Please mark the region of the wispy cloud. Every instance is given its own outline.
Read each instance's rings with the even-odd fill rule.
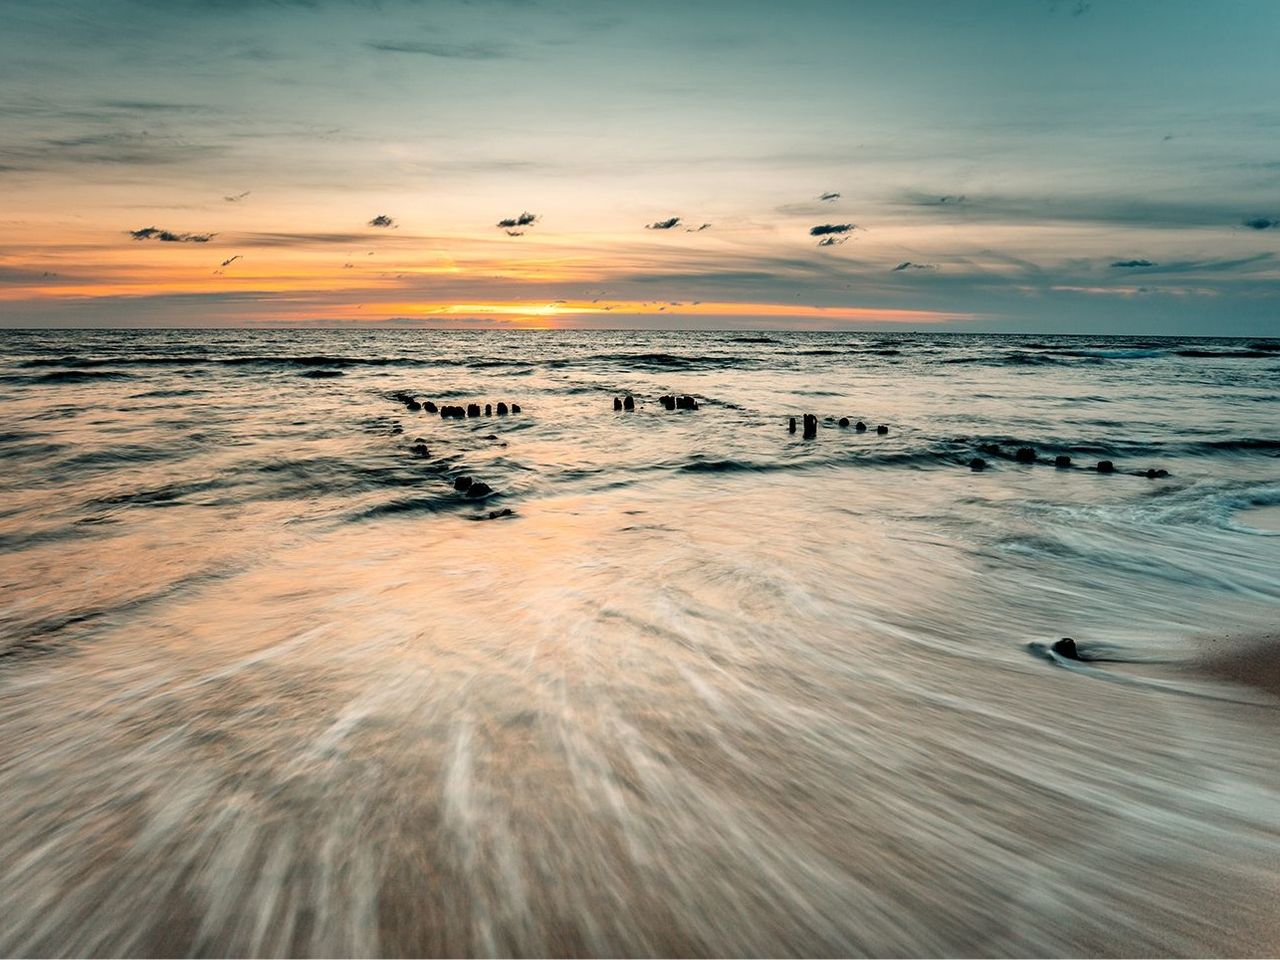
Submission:
[[[845,234],[857,229],[856,225],[849,223],[844,224],[826,224],[816,225],[810,228],[809,235],[816,237]]]
[[[509,230],[513,228],[528,226],[534,224],[538,219],[538,215],[526,211],[516,217],[503,219],[497,222],[497,227]],[[521,235],[517,233],[511,235]]]
[[[1111,267],[1116,268],[1148,268],[1158,266],[1158,264],[1146,259],[1131,259],[1129,260],[1118,260],[1111,263]]]
[[[823,192],[816,198],[821,201],[834,201],[840,198],[841,194],[838,192]]]
[[[897,272],[911,270],[937,270],[936,264],[928,263],[920,263],[909,261],[903,261],[893,268],[891,272]]]
[[[645,229],[658,230],[668,230],[677,226],[680,222],[680,217],[672,217],[667,219],[654,222],[646,225]]]
[[[1280,227],[1280,219],[1264,216],[1259,216],[1244,220],[1245,226],[1255,230],[1264,230]]]
[[[151,226],[128,231],[129,235],[135,240],[156,240],[164,242],[184,242],[207,243],[216,235],[211,233],[207,234],[177,233]]]
[[[246,191],[235,195],[228,195],[223,197],[224,201],[234,203],[242,201],[250,195],[250,191]]]
[[[509,48],[502,44],[477,42],[459,44],[455,43],[414,41],[370,41],[365,44],[368,48],[382,52],[402,54],[414,54],[438,58],[477,61],[505,59],[512,55]]]

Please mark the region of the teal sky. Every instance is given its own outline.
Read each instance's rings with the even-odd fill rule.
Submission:
[[[891,327],[930,324],[949,329],[1280,335],[1280,6],[1270,0],[989,2],[614,3],[285,0],[0,0],[0,325],[290,325],[295,324]],[[495,224],[528,211],[538,218],[512,236]]]

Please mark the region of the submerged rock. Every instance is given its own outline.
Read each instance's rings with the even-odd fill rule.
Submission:
[[[490,511],[485,518],[490,519],[490,520],[510,516],[514,516],[514,511],[510,508],[502,508],[502,509]]]
[[[695,410],[699,409],[696,399],[691,396],[683,395],[676,399],[676,407],[680,409]]]
[[[460,492],[466,492],[473,486],[473,479],[466,475],[458,477],[454,481],[454,489]]]
[[[889,431],[888,426],[882,424],[877,426],[876,431],[878,435],[887,435]]]
[[[1066,455],[1056,455],[1054,462],[1055,467],[1060,468],[1069,468],[1072,464],[1071,456]]]
[[[855,430],[860,433],[867,431],[867,425],[862,421],[858,421],[855,425]]]
[[[1098,473],[1110,474],[1114,472],[1115,468],[1113,462],[1109,460],[1103,460],[1098,462],[1095,468]]]
[[[490,486],[482,481],[472,481],[465,494],[470,498],[481,498],[487,496],[493,492]]]
[[[1052,644],[1051,648],[1052,652],[1067,659],[1080,660],[1080,658],[1075,641],[1071,638],[1062,638]]]
[[[1034,448],[1028,447],[1021,447],[1016,451],[1014,460],[1021,464],[1033,464],[1036,460],[1036,452]]]
[[[429,454],[429,448],[423,443],[415,443],[410,449],[411,453],[420,457],[427,457]]]
[[[416,400],[410,399],[412,400],[407,401],[405,405],[408,410],[415,412],[422,409],[422,405]]]
[[[987,461],[984,458],[976,457],[969,461],[969,466],[972,471],[981,471],[985,469],[987,465]]]
[[[435,413],[439,411],[435,403],[431,401],[426,401],[424,404],[424,408],[426,412],[431,413]]]
[[[838,422],[839,426],[843,428],[846,428],[850,426],[850,419],[847,417],[841,417]]]
[[[1165,478],[1169,476],[1168,470],[1154,468],[1150,468],[1145,471],[1144,476],[1149,479]]]

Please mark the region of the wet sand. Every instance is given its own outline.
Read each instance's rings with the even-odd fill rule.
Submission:
[[[1280,698],[1280,631],[1263,634],[1250,633],[1225,635],[1221,637],[1207,637],[1200,640],[1202,654],[1195,666],[1214,678],[1250,686]]]

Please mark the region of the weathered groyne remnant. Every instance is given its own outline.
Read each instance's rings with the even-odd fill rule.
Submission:
[[[1036,458],[1036,452],[1034,448],[1030,447],[1020,447],[1015,454],[1015,461],[1021,464],[1031,464],[1035,462]]]
[[[878,435],[887,435],[889,431],[889,426],[881,424],[877,426],[876,431]]]
[[[818,422],[816,415],[812,414],[805,414],[803,420],[803,432],[804,438],[809,439],[816,437]]]

